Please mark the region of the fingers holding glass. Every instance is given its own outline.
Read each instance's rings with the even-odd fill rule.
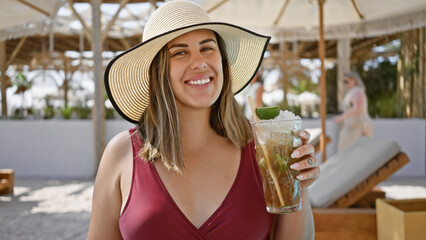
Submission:
[[[308,155],[312,155],[314,153],[314,149],[313,145],[309,144],[305,144],[300,147],[294,150],[292,154],[291,155],[292,158],[299,158]]]

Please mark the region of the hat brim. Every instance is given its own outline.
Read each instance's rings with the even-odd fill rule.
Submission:
[[[225,42],[227,55],[230,67],[230,73],[232,81],[232,90],[235,94],[242,90],[252,79],[259,68],[270,37],[261,35],[241,27],[230,24],[217,22],[208,22],[184,27],[168,32],[164,33],[139,44],[115,57],[108,65],[105,71],[105,87],[109,98],[113,106],[122,117],[128,121],[136,124],[149,103],[149,68],[152,61],[155,56],[168,42],[181,35],[188,32],[199,29],[208,29],[214,31],[220,35]]]

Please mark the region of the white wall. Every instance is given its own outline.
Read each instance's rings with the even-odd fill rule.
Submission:
[[[93,124],[91,120],[24,120],[16,121],[0,120],[0,168],[14,168],[16,177],[33,178],[90,178],[94,176],[95,168],[93,131]],[[407,154],[411,161],[392,177],[407,176],[426,176],[425,169],[426,123],[426,119],[373,119],[373,132],[374,138],[395,140]],[[337,151],[338,125],[329,118],[326,123],[326,133],[332,140],[327,146],[327,156],[331,156]],[[106,143],[117,133],[134,126],[123,120],[108,120],[106,124]],[[304,119],[302,128],[309,128],[320,127],[320,120]]]
[[[14,169],[16,177],[31,178],[61,178],[65,179],[80,178],[90,178],[94,176],[95,170],[94,147],[94,133],[93,122],[90,120],[47,120],[33,121],[29,120],[13,121],[2,120],[0,123],[0,168],[10,168]],[[132,127],[132,125],[124,121],[106,121],[106,128],[105,132],[107,140],[111,139],[113,135],[121,131]]]
[[[398,177],[409,177],[426,176],[426,119],[373,119],[373,138],[378,139],[383,139],[392,140],[398,143],[401,147],[401,151],[406,153],[411,161],[392,176],[393,178]],[[327,119],[326,124],[326,133],[332,140],[327,146],[326,151],[328,158],[337,152],[338,132],[339,125],[330,119]],[[320,127],[320,120],[307,119],[303,121],[302,128],[311,128]],[[321,159],[321,154],[317,154],[316,157]]]

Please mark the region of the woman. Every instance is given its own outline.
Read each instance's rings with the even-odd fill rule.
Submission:
[[[344,81],[347,91],[343,100],[343,108],[344,112],[334,118],[335,122],[343,124],[340,131],[338,146],[338,151],[340,151],[346,147],[350,143],[361,136],[366,136],[371,137],[372,133],[372,122],[368,112],[368,103],[364,85],[358,73],[354,71],[352,71],[345,74]]]
[[[114,59],[106,69],[105,80],[107,91],[114,106],[125,119],[138,124],[137,128],[120,133],[112,139],[106,148],[99,167],[94,189],[91,221],[87,239],[267,239],[272,225],[272,215],[266,212],[259,171],[255,162],[255,154],[250,127],[233,96],[247,84],[258,68],[269,38],[255,34],[247,30],[228,24],[211,22],[206,12],[192,2],[180,0],[166,3],[157,9],[146,24],[142,43]],[[300,170],[304,193],[303,210],[296,213],[280,215],[277,225],[276,239],[313,239],[313,219],[306,188],[318,178],[319,172],[316,159],[312,156],[313,146],[305,144],[292,153],[302,160],[292,168]],[[309,138],[309,134],[303,130],[300,135],[305,143]]]

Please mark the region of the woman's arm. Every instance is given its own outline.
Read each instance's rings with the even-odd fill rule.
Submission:
[[[92,210],[88,236],[88,239],[122,239],[119,228],[119,220],[122,200],[121,196],[120,181],[121,174],[125,160],[128,155],[130,140],[129,134],[127,131],[119,134],[110,141],[103,154],[98,170],[95,183],[92,204]]]
[[[312,209],[309,201],[308,188],[312,183],[318,179],[319,175],[319,169],[317,161],[313,155],[314,151],[314,147],[312,145],[306,144],[310,137],[310,134],[306,131],[301,131],[300,135],[304,145],[298,148],[292,153],[292,157],[301,159],[300,161],[291,165],[290,168],[301,171],[301,173],[296,177],[301,180],[302,198],[302,210],[298,212],[292,213],[280,214],[278,218],[276,229],[275,240],[283,240],[287,239],[294,240],[313,240],[315,235],[314,223]]]
[[[366,101],[366,97],[362,91],[363,90],[357,89],[357,91],[353,93],[353,95],[351,99],[350,100],[352,107],[347,111],[335,117],[334,119],[336,122],[340,122],[344,120],[346,118],[355,116],[360,114],[362,110],[362,107],[365,101]]]
[[[281,214],[279,215],[277,224],[276,229],[275,240],[282,240],[286,239],[293,240],[313,240],[315,235],[314,223],[312,211],[308,195],[308,190],[302,190],[302,210],[298,212]]]

